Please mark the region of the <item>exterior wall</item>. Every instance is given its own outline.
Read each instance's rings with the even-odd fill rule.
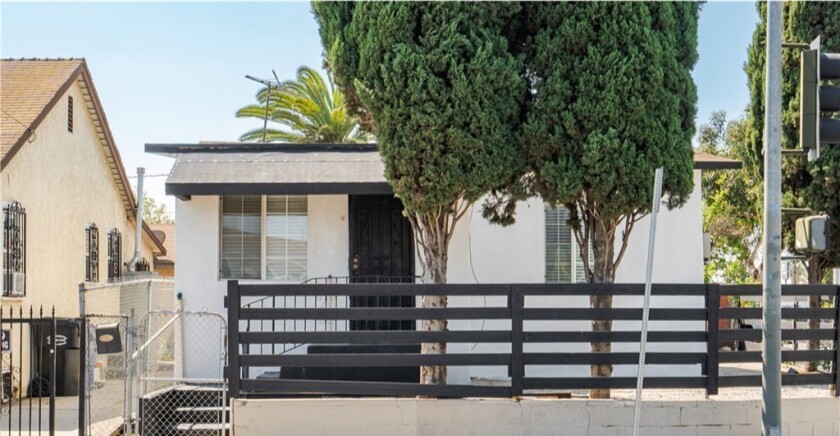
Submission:
[[[227,280],[219,278],[219,260],[220,202],[218,196],[194,196],[188,201],[176,200],[177,232],[175,264],[179,266],[175,273],[177,292],[183,293],[185,310],[205,310],[226,314],[223,302],[226,292]],[[337,195],[323,196],[308,196],[308,277],[348,276],[349,231],[347,219],[348,196]],[[242,283],[277,283],[271,281],[241,280]]]
[[[449,283],[545,283],[545,204],[537,197],[518,204],[516,223],[508,227],[491,224],[480,216],[481,199],[457,228],[450,247],[448,278]],[[702,218],[701,184],[700,171],[694,170],[694,191],[683,207],[673,210],[661,209],[657,221],[653,275],[653,283],[703,283]],[[626,254],[616,274],[616,283],[644,283],[650,220],[647,216],[635,225]],[[469,378],[507,378],[507,367],[452,367],[448,372],[449,383],[469,383]],[[525,301],[528,307],[589,307],[588,296],[573,297],[530,297]],[[645,371],[651,376],[700,375],[700,365],[654,365]],[[653,297],[651,307],[671,307],[680,308],[704,307],[704,297]],[[506,307],[506,299],[502,297],[450,297],[449,304],[454,307],[483,306]],[[449,328],[480,330],[507,329],[508,322],[498,320],[452,320]],[[482,352],[504,352],[510,347],[500,344],[449,344],[448,350],[453,353]],[[703,322],[650,322],[650,330],[705,330]],[[567,321],[561,327],[556,323],[542,322],[542,328],[553,325],[564,329],[586,331],[591,329],[590,321]],[[642,297],[614,297],[614,307],[642,307]],[[565,366],[563,376],[589,376],[589,366]],[[636,376],[636,365],[615,365],[613,375],[618,376]],[[553,367],[529,367],[528,376],[543,376],[558,375]],[[613,330],[638,330],[641,322],[631,321],[614,321]],[[563,352],[589,352],[589,343],[564,344]],[[613,351],[638,352],[638,343],[613,343]],[[557,351],[557,344],[529,344],[528,351]],[[648,351],[670,351],[671,343],[648,343]],[[682,345],[685,351],[705,351],[705,343]]]
[[[99,228],[99,282],[107,282],[107,232],[116,226],[122,234],[122,255],[125,262],[133,256],[134,248],[135,222],[128,219],[118,190],[85,103],[85,99],[78,83],[73,84],[37,129],[35,140],[23,146],[0,174],[3,202],[19,201],[26,211],[26,298],[2,298],[3,306],[44,306],[45,311],[54,306],[58,317],[78,317],[78,284],[84,281],[86,248],[85,227],[92,222]],[[67,95],[73,96],[75,120],[72,134],[67,128]],[[151,264],[153,260],[151,240],[145,235],[141,253]]]
[[[553,435],[564,434],[586,436],[630,435],[633,431],[634,405],[633,401],[591,400],[565,400],[526,398],[515,400],[437,399],[297,399],[233,400],[232,429],[235,436],[275,434],[281,427],[288,434],[305,435]],[[641,412],[640,433],[651,436],[709,435],[726,436],[756,435],[761,433],[761,400],[727,401],[646,401]],[[840,401],[836,398],[783,399],[782,435],[831,435],[840,432]]]
[[[507,227],[494,225],[482,219],[478,205],[459,224],[451,242],[448,278],[450,283],[541,283],[545,281],[545,205],[539,198],[520,203],[516,223]],[[226,281],[218,278],[219,246],[219,198],[215,196],[194,196],[190,201],[177,201],[176,282],[177,291],[183,293],[187,310],[208,310],[224,314],[223,299],[226,294]],[[654,283],[703,283],[702,223],[700,172],[695,170],[695,190],[685,206],[675,210],[664,209],[659,213],[654,268]],[[348,204],[346,196],[313,196],[309,197],[308,277],[348,276],[349,231],[347,218]],[[649,227],[649,219],[645,218],[635,226],[627,252],[617,274],[617,282],[643,283],[644,279]],[[470,383],[470,378],[506,378],[508,369],[501,367],[454,367],[449,370],[449,383]],[[589,307],[588,296],[575,297],[529,297],[525,304],[531,307]],[[449,304],[453,307],[507,306],[505,297],[450,297]],[[654,307],[703,307],[703,297],[656,297],[651,300]],[[452,330],[508,328],[506,321],[454,320],[449,323]],[[670,366],[652,365],[648,375],[700,375],[700,365]],[[505,344],[449,344],[449,351],[453,353],[484,352],[505,352]],[[650,329],[689,330],[704,330],[703,322],[653,323]],[[614,307],[641,307],[641,297],[615,297]],[[588,376],[590,367],[582,365],[563,368],[563,376]],[[591,329],[588,321],[564,322],[559,328],[585,331]],[[636,374],[635,365],[615,365],[614,376],[632,376]],[[537,367],[529,369],[528,376],[556,375],[556,368]],[[614,323],[614,330],[639,329],[639,322],[619,321]],[[557,344],[529,344],[528,351],[556,351]],[[588,352],[589,344],[564,344],[564,351]],[[617,343],[612,346],[615,351],[636,351],[639,345],[631,343]],[[667,351],[671,343],[650,343],[649,351]],[[688,345],[685,351],[704,351],[705,344]]]
[[[175,267],[174,263],[161,263],[155,262],[154,271],[162,277],[169,278],[174,278],[175,272]]]

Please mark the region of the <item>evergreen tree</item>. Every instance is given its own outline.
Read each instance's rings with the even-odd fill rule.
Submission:
[[[820,159],[809,164],[804,157],[784,157],[782,176],[783,206],[808,208],[816,212],[828,214],[835,229],[840,225],[840,209],[832,197],[837,197],[836,185],[832,178],[837,176],[840,155],[833,150],[824,150],[835,146],[825,146]],[[833,2],[798,2],[786,1],[784,5],[783,41],[792,42],[809,42],[818,36],[822,36],[822,50],[829,52],[840,52],[840,9]],[[761,19],[754,32],[753,41],[748,50],[748,58],[745,68],[750,89],[749,121],[751,132],[751,151],[759,162],[763,157],[766,9],[766,3],[756,2]],[[785,49],[783,53],[782,114],[782,144],[785,149],[799,148],[799,50]],[[816,284],[825,281],[831,268],[840,266],[840,253],[837,248],[812,256],[806,262],[809,283]],[[783,221],[783,239],[787,248],[791,250],[794,233],[793,224],[795,216],[784,216]],[[809,300],[810,308],[820,307],[820,296],[811,296]],[[809,328],[819,328],[819,319],[809,320]],[[808,370],[816,370],[816,362],[808,362]],[[809,341],[809,348],[814,349],[818,346],[818,341]]]
[[[692,138],[696,108],[696,89],[690,73],[697,59],[696,40],[699,5],[695,3],[631,3],[571,2],[567,3],[539,3],[530,8],[527,22],[533,27],[526,45],[526,63],[532,90],[523,131],[524,152],[528,166],[525,191],[535,192],[551,205],[563,205],[572,212],[571,224],[580,247],[588,281],[594,283],[612,283],[625,252],[633,226],[650,211],[655,167],[664,167],[663,198],[669,208],[683,205],[693,188]],[[592,308],[611,308],[612,296],[598,295],[590,298]],[[612,365],[592,365],[591,376],[611,376]],[[612,321],[593,320],[592,331],[611,331]],[[610,352],[611,342],[592,343],[592,352]],[[608,398],[610,390],[597,389],[590,392],[590,398]],[[589,262],[589,249],[595,254],[593,262]],[[513,212],[509,206],[503,215]]]
[[[520,18],[521,7],[518,3],[422,2],[398,2],[315,3],[313,9],[320,26],[322,42],[328,56],[328,63],[338,82],[374,119],[387,179],[405,207],[405,213],[412,226],[427,282],[446,283],[449,244],[457,224],[474,202],[490,190],[510,182],[521,169],[518,130],[526,88],[521,61],[512,51],[511,31]],[[422,367],[421,382],[435,384],[446,382],[446,367]],[[446,307],[445,296],[423,296],[422,307]],[[423,330],[446,330],[446,320],[425,320]],[[445,353],[445,344],[424,344],[423,353]]]

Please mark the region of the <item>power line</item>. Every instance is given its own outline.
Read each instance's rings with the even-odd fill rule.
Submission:
[[[0,109],[0,110],[10,118],[22,126],[28,131],[32,134],[31,135],[29,139],[28,137],[28,142],[31,142],[30,143],[36,139],[35,131],[31,127],[26,125],[4,110]]]

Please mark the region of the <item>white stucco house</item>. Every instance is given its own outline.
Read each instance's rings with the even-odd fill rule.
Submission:
[[[197,144],[146,144],[146,151],[175,158],[166,186],[166,194],[176,196],[177,235],[175,283],[187,309],[225,313],[226,280],[237,279],[242,283],[296,283],[328,277],[387,278],[413,277],[419,274],[410,226],[384,177],[384,167],[375,145],[201,143]],[[506,228],[491,224],[481,217],[480,211],[471,211],[458,225],[450,247],[448,273],[449,283],[531,283],[583,281],[581,262],[565,217],[568,212],[547,207],[538,197],[519,204],[516,223]],[[700,171],[740,168],[739,162],[699,153],[695,154],[694,191],[683,208],[662,211],[658,219],[654,281],[658,283],[703,283],[703,240]],[[646,219],[635,226],[628,251],[618,271],[617,282],[643,283],[648,225]],[[450,371],[450,379],[494,375],[487,368],[467,368]],[[451,297],[450,305],[485,305],[494,303],[483,298]],[[678,307],[703,306],[702,296],[695,301],[675,301],[659,299],[652,304],[674,304]],[[481,321],[453,321],[450,328],[491,328]],[[616,297],[615,307],[640,305],[637,297]],[[569,303],[588,307],[588,297],[569,297]],[[699,328],[691,322],[667,326],[673,330]],[[450,344],[450,349],[468,353],[469,344]],[[588,322],[582,322],[579,329],[589,330]],[[616,350],[633,344],[615,344]],[[621,329],[624,322],[616,322],[614,328]]]

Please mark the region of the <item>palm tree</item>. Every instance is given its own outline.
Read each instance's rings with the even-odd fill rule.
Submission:
[[[314,69],[303,66],[298,69],[296,80],[283,82],[279,87],[271,87],[271,95],[268,113],[269,120],[280,124],[284,129],[265,128],[265,142],[297,142],[344,143],[367,142],[372,138],[360,130],[357,119],[348,114],[341,91],[334,86],[330,78],[326,80]],[[240,108],[235,115],[239,118],[249,117],[264,120],[266,113],[266,99],[268,95],[267,88],[261,88],[256,97],[259,103]],[[247,132],[240,137],[241,142],[263,142],[264,129],[260,127]]]

